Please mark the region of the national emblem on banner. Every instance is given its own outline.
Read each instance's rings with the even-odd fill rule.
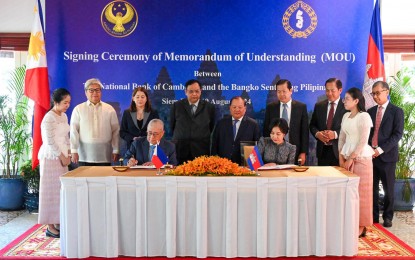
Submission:
[[[287,8],[283,16],[282,23],[285,30],[292,38],[306,38],[313,33],[317,26],[318,20],[317,15],[311,6],[302,1],[298,1]]]
[[[106,32],[112,36],[117,37],[125,37],[131,34],[135,29],[138,23],[138,14],[134,7],[129,3],[125,1],[112,1],[104,7],[101,16],[101,23],[103,28]]]

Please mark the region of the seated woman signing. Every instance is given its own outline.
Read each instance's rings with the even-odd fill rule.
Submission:
[[[270,128],[271,132],[269,137],[261,137],[259,141],[258,148],[263,160],[265,166],[270,166],[282,164],[294,164],[296,151],[296,146],[289,143],[284,138],[288,132],[289,128],[286,120],[282,118],[277,118],[271,123]]]

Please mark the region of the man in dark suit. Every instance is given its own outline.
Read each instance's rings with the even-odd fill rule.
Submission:
[[[309,142],[308,123],[308,117],[306,105],[291,98],[293,91],[291,81],[284,79],[280,79],[276,84],[277,90],[277,94],[279,101],[268,104],[266,108],[263,132],[263,137],[269,137],[271,131],[270,126],[273,120],[277,118],[284,118],[289,124],[289,131],[286,137],[289,143],[296,145],[296,160],[301,160],[301,165],[304,165],[306,158],[306,154],[308,151]]]
[[[177,165],[176,153],[174,144],[162,138],[164,134],[164,123],[159,119],[154,119],[149,122],[147,129],[147,137],[138,137],[131,145],[124,156],[124,160],[128,166],[140,165],[149,166],[153,165],[151,159],[154,153],[154,150],[158,144],[168,158],[168,163],[172,165]]]
[[[215,124],[215,107],[210,103],[200,99],[202,91],[200,82],[196,80],[190,80],[185,83],[185,94],[188,97],[174,103],[171,112],[171,129],[173,133],[172,139],[176,146],[178,162],[180,164],[199,156],[210,154],[210,137]]]
[[[379,182],[381,181],[385,193],[384,200],[383,214],[382,216],[384,221],[383,226],[391,228],[394,211],[394,190],[396,163],[398,160],[398,144],[403,134],[404,122],[404,114],[402,109],[390,103],[388,99],[389,90],[389,86],[386,82],[380,81],[376,81],[372,87],[372,96],[377,105],[368,110],[373,122],[374,127],[371,129],[371,133],[369,139],[369,143],[374,150],[373,161],[373,219],[374,223],[379,223]]]
[[[342,91],[342,83],[339,79],[331,78],[325,82],[326,93],[327,99],[317,103],[316,102],[310,123],[310,132],[317,140],[317,149],[316,153],[318,160],[318,166],[339,166],[338,138],[340,131],[342,118],[346,111],[343,103],[340,98],[340,95]]]
[[[257,122],[253,119],[245,115],[246,111],[246,102],[242,97],[238,96],[232,98],[230,104],[230,112],[231,116],[226,117],[220,120],[216,125],[212,135],[212,139],[211,154],[230,159],[231,161],[241,165],[241,158],[240,141],[258,141],[260,137],[260,130]]]

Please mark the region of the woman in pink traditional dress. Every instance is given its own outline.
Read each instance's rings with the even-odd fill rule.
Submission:
[[[41,132],[43,143],[39,151],[38,157],[40,162],[40,180],[39,207],[38,224],[47,224],[46,236],[56,238],[60,237],[59,229],[60,217],[60,181],[59,177],[68,171],[68,166],[70,163],[70,146],[69,135],[70,127],[68,123],[68,119],[65,113],[70,105],[71,97],[69,91],[60,87],[54,91],[52,96],[53,106],[44,117],[41,124]]]
[[[346,93],[343,102],[346,110],[351,111],[344,114],[341,125],[341,129],[339,137],[339,160],[340,166],[354,173],[360,177],[359,190],[359,207],[360,211],[359,220],[359,237],[366,236],[366,226],[373,225],[373,173],[372,160],[373,150],[368,144],[368,140],[371,128],[373,124],[369,114],[365,112],[365,100],[360,90],[356,88],[351,88]]]

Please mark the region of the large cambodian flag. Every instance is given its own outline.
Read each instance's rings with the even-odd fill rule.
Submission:
[[[262,158],[257,146],[255,146],[247,159],[248,164],[251,170],[256,170],[263,165],[263,163]]]
[[[366,67],[366,71],[363,88],[363,92],[365,99],[366,109],[376,105],[371,95],[373,83],[380,80],[385,80],[384,59],[384,55],[382,33],[380,17],[380,9],[379,0],[376,0],[374,8],[372,17],[370,33],[369,38],[367,60]]]
[[[44,32],[42,24],[42,11],[40,1],[38,0],[34,8],[35,16],[30,38],[27,62],[24,93],[26,96],[34,101],[33,141],[32,162],[33,168],[37,166],[39,162],[38,159],[38,152],[42,143],[41,131],[40,126],[44,116],[50,107],[50,95],[46,57],[46,53]]]

